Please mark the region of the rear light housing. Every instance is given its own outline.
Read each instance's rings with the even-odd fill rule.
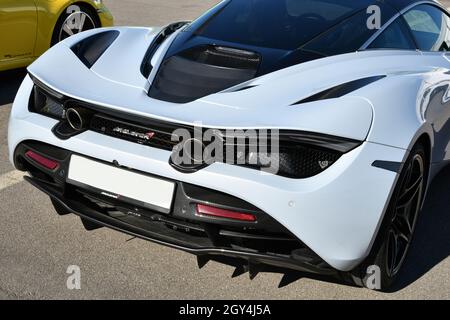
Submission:
[[[271,154],[270,152],[266,154],[254,154],[249,152],[246,157],[245,162],[242,166],[259,170],[271,167],[270,166],[272,157],[278,157],[278,170],[276,174],[280,176],[295,179],[300,179],[312,177],[324,171],[333,165],[341,157],[343,153],[333,150],[326,149],[310,145],[291,143],[281,143],[278,154]]]
[[[256,222],[256,217],[252,214],[223,209],[206,205],[197,204],[196,208],[197,212],[197,215],[201,216],[205,216],[218,218],[222,218],[240,221],[249,222]]]
[[[35,84],[30,99],[29,108],[30,112],[38,113],[58,120],[64,120],[66,116],[65,113],[66,113],[62,99],[63,99],[63,96],[41,84],[39,85]]]
[[[250,151],[255,149],[254,143],[248,138],[234,143],[234,152],[232,152],[235,164],[246,167],[259,170],[269,168],[273,159],[277,159],[277,164],[278,170],[275,175],[293,179],[302,179],[312,177],[321,173],[329,168],[340,159],[342,155],[351,151],[361,145],[362,141],[316,133],[281,130],[277,133],[268,133],[273,134],[269,139],[278,139],[278,149],[276,152],[272,153],[270,140],[266,141],[266,151],[261,153]],[[225,131],[222,135],[224,140],[227,139]],[[241,158],[239,158],[238,154],[242,154]],[[257,147],[260,151],[261,145]]]
[[[58,162],[45,157],[33,151],[29,150],[25,154],[26,157],[39,165],[44,168],[52,171],[57,169],[59,167],[59,163]]]

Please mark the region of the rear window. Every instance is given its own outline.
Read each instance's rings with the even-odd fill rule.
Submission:
[[[207,19],[202,17],[192,25],[196,35],[203,36],[208,38],[254,46],[288,50],[296,49],[307,42],[363,8],[367,8],[372,1],[356,0],[229,0],[220,10]]]

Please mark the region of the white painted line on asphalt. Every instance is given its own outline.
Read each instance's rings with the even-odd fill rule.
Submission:
[[[23,180],[23,176],[27,174],[26,173],[15,170],[2,175],[0,175],[0,191],[14,185],[22,182]]]

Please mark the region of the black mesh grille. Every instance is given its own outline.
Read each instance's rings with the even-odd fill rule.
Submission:
[[[280,175],[292,178],[304,178],[313,176],[318,174],[325,170],[338,160],[341,155],[340,153],[316,149],[308,147],[296,146],[298,147],[286,148],[281,148],[279,157]]]
[[[172,140],[172,133],[180,127],[175,124],[167,125],[163,127],[156,124],[145,126],[116,119],[106,115],[96,114],[91,121],[91,130],[113,137],[156,148],[171,151],[179,143],[177,139]],[[335,151],[317,147],[280,140],[279,159],[279,170],[277,175],[295,179],[311,177],[324,171],[332,165],[341,157],[342,153]],[[252,152],[248,146],[244,147],[245,152],[243,158],[238,156],[239,152],[243,148],[235,144],[232,153],[224,155],[224,161],[228,163],[243,166],[254,169],[261,169],[268,164],[256,164],[250,160],[249,155]],[[228,150],[225,145],[224,150]]]

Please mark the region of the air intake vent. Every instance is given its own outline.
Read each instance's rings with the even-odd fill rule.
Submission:
[[[323,100],[330,99],[339,98],[352,92],[362,88],[372,83],[382,79],[387,76],[382,75],[380,76],[376,76],[364,78],[342,84],[323,91],[313,95],[300,101],[293,104],[293,105],[297,105],[305,103]]]
[[[205,47],[197,47],[186,51],[180,54],[181,57],[191,60],[214,66],[234,69],[257,70],[260,60],[259,56],[253,52],[238,49],[223,47],[217,47],[207,46]]]
[[[105,31],[107,32],[102,32],[89,37],[79,42],[70,49],[75,53],[75,54],[83,63],[87,68],[91,68],[104,53],[118,37],[120,33],[119,31]]]
[[[223,90],[254,78],[256,74],[260,61],[260,56],[255,53],[231,48],[207,46],[202,46],[191,49],[169,58],[163,62],[151,88],[149,92],[150,97],[161,100],[178,103],[186,103]]]

